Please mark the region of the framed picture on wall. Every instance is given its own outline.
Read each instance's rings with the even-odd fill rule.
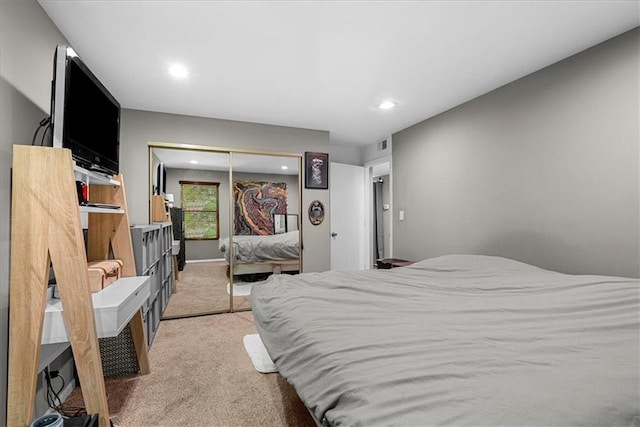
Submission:
[[[305,188],[314,189],[328,189],[329,157],[327,153],[323,153],[305,152]]]

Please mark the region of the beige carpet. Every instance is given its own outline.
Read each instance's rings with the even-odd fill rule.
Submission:
[[[179,280],[177,284],[177,292],[172,295],[163,315],[163,318],[213,312],[230,311],[230,299],[227,289],[228,279],[226,275],[226,263],[222,261],[209,262],[187,263],[183,271],[179,273]],[[235,296],[233,302],[234,310],[250,309],[250,296]]]
[[[292,387],[278,373],[262,374],[255,370],[243,346],[243,336],[256,333],[251,312],[244,312],[162,321],[149,354],[152,373],[145,376],[106,379],[106,384],[111,418],[116,426],[315,426],[313,421]],[[80,389],[76,389],[64,405],[74,406],[82,403]]]

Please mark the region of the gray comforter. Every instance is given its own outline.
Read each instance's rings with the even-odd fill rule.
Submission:
[[[298,231],[291,231],[286,233],[262,236],[254,235],[243,235],[233,236],[234,260],[239,262],[252,263],[265,262],[273,260],[292,259],[299,259],[299,235]],[[220,251],[224,253],[226,261],[229,262],[229,238],[220,239],[219,246]]]
[[[427,425],[516,426],[640,426],[640,371],[639,280],[613,277],[564,275],[499,257],[453,255],[423,261],[404,268],[355,272],[306,273],[296,276],[276,275],[252,289],[252,306],[258,332],[281,374],[292,384],[319,424],[353,426],[423,426]]]

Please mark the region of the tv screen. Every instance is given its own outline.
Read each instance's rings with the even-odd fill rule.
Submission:
[[[70,49],[63,45],[59,45],[56,50],[54,69],[54,78],[52,103],[53,145],[70,149],[75,160],[80,166],[109,174],[118,174],[119,167],[120,104],[81,60]]]

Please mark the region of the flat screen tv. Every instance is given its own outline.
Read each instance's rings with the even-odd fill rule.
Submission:
[[[82,167],[110,175],[117,174],[119,170],[120,104],[91,71],[71,49],[64,45],[57,45],[54,58],[54,73],[52,87],[51,118],[53,126],[53,147],[69,148],[77,164]]]

